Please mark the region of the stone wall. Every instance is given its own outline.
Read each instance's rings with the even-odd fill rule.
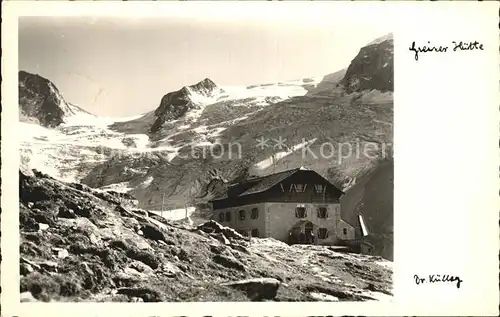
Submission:
[[[290,229],[298,222],[302,220],[306,220],[310,221],[319,228],[326,228],[328,231],[328,237],[325,239],[318,239],[318,232],[315,232],[316,240],[317,244],[335,244],[342,233],[341,229],[338,229],[339,225],[343,228],[344,223],[340,217],[340,204],[321,204],[309,203],[305,204],[295,203],[266,203],[266,211],[269,216],[269,235],[276,239],[284,241],[288,241]],[[306,208],[306,218],[297,218],[295,214],[296,207],[300,207],[298,206]],[[317,212],[318,207],[326,207],[328,212],[328,218],[319,218]],[[354,232],[353,227],[351,232]]]
[[[355,238],[355,229],[349,224],[341,219],[340,208],[340,204],[294,203],[261,203],[215,210],[213,214],[212,219],[224,225],[241,231],[245,231],[250,237],[251,229],[258,229],[259,233],[259,237],[271,237],[288,243],[290,229],[297,223],[302,220],[306,220],[310,221],[319,228],[326,228],[329,236],[325,239],[319,239],[319,234],[317,230],[314,232],[317,244],[331,245],[337,243],[338,239],[347,240]],[[297,218],[295,213],[296,207],[306,207],[306,218]],[[328,213],[327,218],[319,218],[317,211],[319,207],[326,207]],[[219,218],[220,212],[226,215],[227,211],[231,213],[231,221],[224,220],[222,223]],[[259,214],[257,219],[251,219],[251,209],[258,208]],[[239,210],[245,210],[245,221],[239,218]]]

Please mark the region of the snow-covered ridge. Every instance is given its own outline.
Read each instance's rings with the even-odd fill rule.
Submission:
[[[367,46],[372,45],[379,44],[387,40],[393,40],[393,36],[392,32],[381,37],[376,39],[368,44]]]
[[[188,110],[184,116],[171,122],[179,121],[178,128],[164,138],[160,145],[153,143],[147,133],[130,133],[118,132],[111,128],[112,124],[127,122],[143,118],[145,114],[129,117],[105,117],[92,114],[65,101],[62,95],[52,83],[47,80],[47,85],[50,91],[55,97],[64,113],[63,123],[54,128],[48,128],[32,122],[19,122],[22,162],[25,170],[36,169],[63,180],[70,181],[77,181],[85,174],[71,170],[78,170],[83,165],[89,167],[109,160],[109,152],[105,155],[101,149],[121,151],[119,155],[147,153],[160,153],[165,160],[170,161],[179,155],[179,151],[186,143],[178,144],[169,140],[179,133],[194,133],[198,136],[188,143],[191,147],[212,146],[211,139],[217,136],[229,126],[247,118],[256,110],[246,111],[241,115],[227,120],[218,120],[213,123],[197,122],[207,107],[222,102],[230,102],[231,107],[249,107],[249,99],[254,100],[250,103],[261,108],[292,97],[305,95],[308,91],[305,87],[315,87],[324,77],[315,77],[270,84],[247,86],[225,86],[219,87],[207,79],[191,86],[184,87],[184,92],[191,102],[195,103],[198,107]],[[131,189],[124,184],[116,184],[127,192]],[[207,114],[208,118],[220,115],[216,112]]]
[[[148,134],[126,134],[110,130],[109,125],[121,120],[128,121],[132,118],[121,118],[99,117],[84,111],[63,101],[61,108],[71,114],[64,117],[64,122],[54,128],[48,128],[35,123],[18,122],[18,127],[21,149],[21,168],[26,171],[36,169],[64,181],[75,182],[85,175],[92,167],[108,160],[113,153],[109,153],[109,150],[124,151],[132,150],[139,151],[150,149],[150,143]],[[102,149],[108,149],[107,153]]]
[[[187,111],[180,119],[166,121],[174,125],[162,139],[153,141],[146,130],[139,133],[119,132],[111,126],[117,123],[125,123],[146,118],[150,113],[129,117],[107,117],[97,116],[66,102],[55,86],[49,82],[50,91],[61,101],[60,106],[65,111],[64,122],[54,128],[47,128],[34,123],[19,122],[19,126],[24,170],[37,169],[54,177],[68,181],[76,181],[85,176],[85,171],[110,159],[110,155],[118,154],[122,157],[141,155],[159,155],[165,160],[170,162],[179,155],[179,151],[188,146],[195,148],[213,146],[213,140],[229,127],[247,118],[261,108],[290,98],[307,94],[309,87],[315,87],[322,81],[323,76],[276,83],[243,87],[229,86],[218,87],[211,81],[207,79],[191,86],[185,86],[179,92],[197,106]],[[220,115],[231,109],[242,108],[226,120],[220,120]],[[115,185],[125,191],[131,190],[127,184],[122,183]],[[181,134],[190,134],[190,140],[178,139]],[[289,154],[279,152],[278,156]],[[260,164],[265,165],[270,162],[265,161]],[[151,184],[144,182],[146,187]]]
[[[323,78],[323,76],[319,77],[307,78],[277,83],[247,86],[222,86],[223,91],[227,93],[225,97],[227,99],[239,99],[254,98],[277,97],[284,99],[292,97],[305,95],[308,91],[304,86],[317,86]]]
[[[192,102],[202,105],[206,105],[209,104],[214,103],[219,99],[221,95],[221,91],[219,90],[209,93],[202,93],[198,92],[192,88],[188,87],[186,87],[189,93],[189,98],[190,98]]]

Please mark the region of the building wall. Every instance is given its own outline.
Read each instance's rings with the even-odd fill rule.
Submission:
[[[349,224],[341,219],[340,204],[303,203],[275,202],[269,203],[261,203],[215,210],[213,214],[212,219],[226,226],[239,230],[245,231],[249,237],[252,229],[258,229],[259,233],[259,237],[271,237],[286,242],[288,241],[290,229],[298,222],[302,220],[307,220],[312,222],[318,228],[326,228],[329,236],[325,239],[319,239],[317,230],[314,232],[317,244],[331,245],[336,243],[340,240],[349,240],[355,238],[355,229]],[[295,213],[296,207],[302,207],[306,208],[306,218],[297,218]],[[320,207],[326,207],[328,212],[328,218],[319,218],[316,210]],[[219,213],[224,213],[225,218],[227,212],[231,212],[231,221],[220,222],[219,217]],[[258,208],[259,214],[257,219],[251,219],[251,209]],[[239,215],[239,210],[245,210],[246,215],[245,220],[240,220]]]
[[[223,209],[217,209],[213,211],[212,219],[218,222],[222,225],[230,227],[236,230],[241,230],[246,232],[249,237],[252,229],[258,229],[259,233],[259,237],[269,237],[266,233],[268,232],[267,227],[268,222],[266,222],[266,209],[264,203],[260,203],[258,204],[251,204],[243,206],[225,208]],[[231,212],[231,221],[224,220],[224,222],[220,222],[219,217],[220,213],[224,213],[225,216],[227,212]],[[259,211],[257,219],[251,219],[251,210],[254,208],[258,208]],[[245,220],[240,220],[239,213],[240,210],[245,210]]]
[[[276,239],[284,241],[288,241],[290,229],[298,222],[302,220],[306,220],[310,221],[319,228],[326,228],[328,231],[328,237],[325,239],[318,239],[318,231],[315,234],[317,244],[334,244],[340,239],[354,239],[354,228],[340,218],[340,204],[295,203],[266,203],[265,206],[269,221],[268,231],[267,235]],[[318,218],[317,211],[317,207],[326,207],[328,211],[328,218]],[[297,218],[295,213],[296,207],[302,207],[306,208],[306,218]],[[343,228],[347,228],[347,234],[344,235]]]
[[[356,232],[355,228],[348,223],[342,219],[341,218],[337,226],[338,230],[338,238],[341,239],[347,240],[351,240],[356,238]]]

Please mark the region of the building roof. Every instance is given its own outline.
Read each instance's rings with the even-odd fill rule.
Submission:
[[[231,193],[231,196],[243,196],[257,193],[262,192],[270,188],[293,174],[299,170],[299,168],[289,170],[265,176],[259,177],[253,177],[238,183],[230,184],[227,191],[220,195],[215,197],[213,200],[222,200],[227,198],[230,196],[227,194]]]
[[[230,184],[227,191],[220,195],[213,198],[212,200],[221,200],[226,199],[230,196],[235,197],[239,197],[258,193],[263,192],[269,189],[292,175],[298,171],[305,170],[309,171],[314,172],[314,171],[301,167],[289,170],[288,170],[265,176],[259,177],[253,177],[238,183]]]
[[[269,175],[265,177],[262,177],[259,182],[255,185],[251,187],[240,195],[240,196],[262,192],[266,190],[279,183],[293,174],[299,170],[300,169],[292,169],[294,170],[290,170],[274,174]]]

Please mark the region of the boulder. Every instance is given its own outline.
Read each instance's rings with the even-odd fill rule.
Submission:
[[[49,227],[49,225],[44,223],[39,223],[39,230],[43,231],[44,230],[48,229]]]
[[[145,302],[159,302],[163,301],[163,297],[161,293],[155,290],[146,287],[130,288],[126,287],[124,288],[120,288],[117,293],[118,295],[122,294],[123,295],[129,296],[131,298],[140,298]]]
[[[22,292],[20,295],[20,302],[38,302],[38,300],[33,296],[31,292],[27,291],[28,292]]]
[[[155,226],[151,224],[144,224],[141,229],[143,233],[144,237],[153,240],[160,240],[166,242],[168,241],[165,237],[164,233],[158,228]]]
[[[196,230],[211,234],[211,233],[218,234],[216,233],[221,233],[228,239],[244,240],[249,241],[250,239],[240,234],[235,230],[231,228],[227,227],[225,227],[215,221],[211,220],[209,221],[204,223],[199,226],[198,226]]]
[[[270,300],[275,298],[281,282],[276,279],[272,278],[256,278],[254,279],[249,279],[226,283],[222,284],[222,286],[226,286],[234,288],[245,292],[248,297],[253,301]]]
[[[235,269],[241,271],[245,271],[245,268],[243,264],[235,258],[227,256],[220,254],[216,254],[213,258],[214,262],[223,266],[231,269]]]
[[[326,294],[324,293],[312,292],[309,294],[312,299],[316,301],[323,301],[336,302],[340,300],[336,297],[332,295]]]
[[[33,272],[34,270],[32,266],[30,264],[26,263],[20,263],[20,274],[23,276],[28,275],[28,274]]]

